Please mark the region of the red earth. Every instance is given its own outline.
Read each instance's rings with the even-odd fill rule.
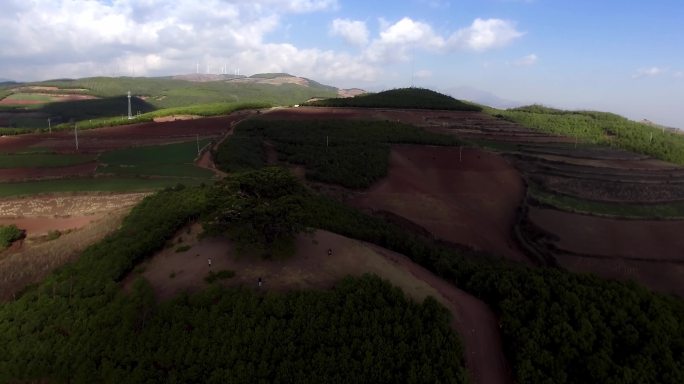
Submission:
[[[59,178],[77,176],[84,176],[93,175],[97,167],[97,162],[90,162],[88,163],[62,167],[38,168],[4,168],[0,169],[0,182],[22,181],[29,180],[44,179]]]
[[[476,249],[483,250],[520,262],[530,262],[511,237],[512,230],[516,217],[516,211],[524,197],[524,185],[519,173],[501,157],[493,153],[465,147],[459,157],[460,148],[454,147],[403,145],[394,145],[391,151],[388,176],[375,184],[368,190],[351,199],[351,204],[363,208],[388,211],[405,218],[425,228],[438,238],[451,242],[467,245]]]
[[[49,231],[54,230],[64,231],[78,229],[84,227],[89,224],[102,218],[105,214],[95,214],[93,215],[61,217],[32,217],[10,218],[0,218],[0,225],[9,225],[14,224],[19,228],[25,230],[27,237],[32,237],[46,235]]]
[[[231,129],[231,124],[244,118],[250,112],[239,112],[227,116],[163,122],[158,123],[152,122],[78,131],[79,152],[90,153],[135,146],[161,144],[184,141],[195,138],[198,134],[201,138],[221,136]],[[31,134],[0,138],[0,152],[12,153],[38,148],[63,153],[76,152],[73,130],[49,133]]]
[[[623,220],[590,216],[534,207],[530,207],[529,217],[536,225],[559,237],[554,243],[559,249],[558,260],[562,266],[575,271],[584,272],[592,272],[604,277],[623,279],[633,279],[659,291],[678,293],[684,297],[684,235],[684,221],[674,220]]]
[[[623,220],[570,213],[551,209],[542,209],[530,206],[529,217],[534,223],[545,230],[558,235],[559,239],[556,243],[558,248],[580,254],[643,260],[684,262],[684,221],[672,220]]]

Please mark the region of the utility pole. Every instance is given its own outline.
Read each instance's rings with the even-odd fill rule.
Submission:
[[[51,133],[51,120],[50,118],[46,119],[48,120],[49,133]]]
[[[197,153],[199,156],[200,151],[199,142],[199,136],[197,133],[196,137],[197,147]]]
[[[326,149],[329,145],[329,136],[326,136]]]
[[[78,152],[79,148],[78,137],[77,130],[77,126],[75,122],[74,126],[74,130],[75,142],[76,149]]]
[[[652,144],[653,138],[653,132],[651,132],[650,135],[649,144]]]
[[[131,104],[131,93],[129,90],[127,95],[128,99],[128,118],[129,120],[133,119],[132,115]]]
[[[462,162],[462,149],[463,149],[462,145],[460,146],[459,147],[459,162]]]

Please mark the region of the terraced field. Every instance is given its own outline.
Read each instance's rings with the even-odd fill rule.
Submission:
[[[521,243],[526,244],[529,252],[537,254],[543,262],[561,266],[573,271],[594,273],[609,278],[636,280],[656,290],[684,295],[684,261],[678,256],[684,248],[679,239],[684,231],[684,167],[618,148],[581,143],[575,138],[539,132],[493,116],[474,113],[444,114],[440,116],[427,118],[422,125],[428,130],[451,134],[500,153],[522,174],[528,185],[527,195],[515,230]]]

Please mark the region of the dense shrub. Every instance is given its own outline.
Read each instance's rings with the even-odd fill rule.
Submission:
[[[342,204],[322,197],[311,199],[309,225],[377,244],[402,253],[463,289],[483,299],[500,315],[506,353],[513,366],[516,383],[680,383],[684,381],[684,301],[656,294],[636,284],[606,281],[594,276],[579,275],[552,268],[533,269],[474,254],[466,258],[467,251],[457,252],[405,231],[378,218],[367,216]]]
[[[446,110],[473,111],[479,111],[483,110],[479,106],[466,103],[449,96],[428,89],[412,88],[393,89],[377,93],[364,94],[351,98],[335,98],[309,102],[307,105],[333,107],[357,107],[380,108],[421,109]]]
[[[402,143],[440,145],[455,145],[459,143],[457,139],[449,136],[430,133],[409,125],[392,122],[372,121],[337,121],[333,120],[311,121],[272,121],[252,119],[244,122],[237,127],[234,136],[228,139],[219,147],[217,155],[217,165],[222,169],[230,171],[259,168],[263,165],[264,155],[262,141],[267,140],[273,143],[281,159],[291,163],[305,165],[307,172],[307,177],[314,180],[337,184],[352,188],[364,188],[386,175],[387,171],[390,143]]]
[[[17,226],[12,224],[13,225],[4,226],[0,225],[0,251],[10,246],[13,241],[20,239],[24,235],[23,231],[17,228]]]

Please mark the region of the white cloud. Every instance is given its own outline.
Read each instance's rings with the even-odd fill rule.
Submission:
[[[428,24],[420,21],[415,21],[407,17],[405,17],[393,24],[387,23],[384,19],[380,19],[381,29],[379,36],[368,46],[364,54],[365,58],[371,62],[387,62],[407,60],[417,50],[437,51],[443,48],[445,44],[444,39],[433,31],[432,27]]]
[[[302,63],[279,56],[265,57],[267,53],[280,54],[286,51],[283,45],[270,45],[265,42],[269,34],[276,31],[284,14],[321,11],[335,9],[338,5],[336,0],[256,0],[249,2],[234,0],[179,0],[172,2],[161,0],[117,0],[104,2],[67,0],[26,2],[18,0],[0,2],[0,22],[5,32],[0,37],[0,74],[22,80],[99,75],[156,75],[194,72],[196,62],[200,61],[200,69],[213,68],[216,73],[225,65],[231,69],[240,67],[243,73],[256,73],[276,62],[284,70],[307,76],[328,75],[327,69],[309,65],[305,66],[309,72],[299,72]],[[319,65],[333,66],[336,59],[344,65],[358,70],[356,78],[368,78],[372,72],[367,68],[359,69],[360,60],[322,50],[301,50],[289,45],[288,50],[294,49],[293,57],[305,57]],[[262,56],[262,62],[241,61],[250,54]]]
[[[396,44],[419,43],[423,46],[434,47],[440,47],[444,45],[443,38],[435,34],[430,25],[425,23],[412,20],[406,16],[396,23],[391,25],[380,33],[380,42],[387,44]]]
[[[387,64],[408,59],[412,56],[427,52],[440,54],[451,50],[468,49],[483,50],[505,45],[521,35],[512,23],[495,19],[486,20],[476,19],[471,26],[450,35],[437,33],[429,23],[405,17],[393,23],[378,19],[380,31],[372,37],[365,22],[340,18],[331,21],[329,32],[362,49],[355,55],[322,47],[302,48],[284,41],[273,43],[272,36],[283,30],[284,19],[294,13],[331,11],[339,8],[338,0],[205,0],[200,2],[193,0],[37,0],[2,0],[0,4],[0,25],[4,28],[0,38],[0,77],[21,80],[35,80],[60,77],[109,76],[154,76],[194,72],[198,62],[202,73],[208,69],[217,74],[225,66],[231,74],[236,67],[244,74],[272,71],[286,72],[322,80],[371,81],[388,72]]]
[[[674,77],[677,78],[684,78],[684,71],[679,71],[675,73],[674,72]]]
[[[535,54],[529,54],[514,61],[512,65],[519,66],[531,66],[535,65],[538,61],[538,56]]]
[[[514,22],[498,19],[483,19],[477,18],[469,27],[461,29],[454,33],[448,40],[449,44],[458,47],[466,48],[477,51],[482,51],[507,45],[525,34],[517,30]]]
[[[350,44],[358,46],[363,46],[367,44],[369,39],[369,32],[364,21],[355,21],[347,19],[336,19],[332,22],[330,30],[333,35],[342,37],[344,39]]]
[[[252,1],[252,5],[257,8],[267,7],[271,8],[275,8],[286,11],[296,13],[307,13],[328,10],[334,10],[339,8],[338,0],[260,0],[258,1]],[[247,3],[243,0],[226,0],[227,3],[242,4]]]
[[[667,71],[663,69],[655,66],[652,67],[639,69],[632,77],[634,78],[653,77],[658,76],[666,72]]]

